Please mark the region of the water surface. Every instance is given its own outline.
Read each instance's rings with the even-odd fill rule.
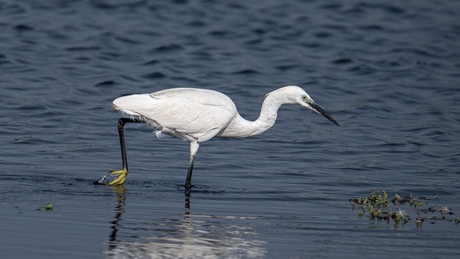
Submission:
[[[459,94],[460,80],[459,23],[460,3],[453,1],[289,1],[178,1],[5,1],[0,2],[0,126],[0,234],[2,258],[311,258],[393,257],[398,258],[456,258],[460,253],[459,227],[453,221],[443,220],[398,224],[358,216],[359,209],[351,207],[349,199],[368,196],[372,192],[429,197],[422,207],[445,206],[459,214],[460,130]],[[121,114],[111,111],[111,101],[126,94],[151,92],[174,87],[199,87],[223,92],[233,99],[243,117],[253,120],[257,118],[265,94],[284,85],[299,85],[343,126],[339,128],[324,118],[299,106],[283,106],[279,111],[277,124],[264,134],[246,139],[214,139],[202,144],[197,155],[191,196],[186,198],[183,189],[189,157],[189,143],[173,138],[157,139],[148,125],[126,125],[126,134],[130,174],[122,187],[92,185],[106,171],[120,169],[121,163],[116,123]],[[414,217],[414,208],[406,204],[399,207]],[[53,204],[53,211],[42,209],[48,204]]]

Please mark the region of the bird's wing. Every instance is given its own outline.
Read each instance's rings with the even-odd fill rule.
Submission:
[[[224,129],[237,113],[236,108],[231,100],[226,96],[217,92],[212,91],[192,92],[183,90],[173,95],[170,91],[165,94],[161,94],[163,91],[151,94],[133,95],[119,98],[113,102],[115,107],[124,112],[130,115],[139,115],[148,120],[152,120],[156,124],[160,125],[163,132],[180,138],[185,138],[182,136],[178,136],[175,132],[191,137],[201,142],[207,141]]]
[[[166,98],[156,101],[149,113],[146,117],[150,118],[165,128],[172,129],[180,133],[191,136],[201,142],[206,141],[215,136],[221,130],[226,127],[233,116],[232,111],[221,105],[212,105],[204,103],[195,102],[185,97],[173,97],[169,98]]]

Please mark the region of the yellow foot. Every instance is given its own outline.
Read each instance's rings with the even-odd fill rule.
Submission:
[[[101,177],[96,183],[98,184],[113,185],[122,185],[125,180],[128,174],[128,172],[126,168],[122,169],[124,170],[114,171],[110,171],[106,174]]]

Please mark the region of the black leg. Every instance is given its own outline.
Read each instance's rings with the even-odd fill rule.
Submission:
[[[124,133],[124,125],[127,123],[133,122],[137,123],[141,123],[142,121],[136,119],[128,118],[120,118],[118,121],[118,125],[117,125],[119,136],[121,151],[122,159],[122,163],[123,169],[129,170],[128,169],[128,163],[127,159],[125,142]]]
[[[191,182],[193,169],[195,157],[194,155],[192,156],[190,156],[190,160],[189,165],[187,177],[185,185],[186,192],[189,192],[192,186]]]
[[[194,166],[195,156],[198,150],[199,146],[200,143],[197,141],[191,141],[190,144],[190,160],[188,170],[187,178],[185,184],[186,194],[190,194],[190,190],[192,186],[191,182],[193,169]]]
[[[124,133],[124,126],[126,123],[133,122],[139,123],[143,121],[135,119],[127,118],[120,118],[117,125],[118,129],[121,150],[123,169],[118,171],[110,171],[106,174],[102,176],[99,180],[94,183],[96,184],[119,185],[124,182],[128,174],[128,165],[126,151]]]

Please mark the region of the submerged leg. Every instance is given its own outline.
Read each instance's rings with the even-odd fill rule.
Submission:
[[[96,183],[98,184],[117,185],[123,184],[128,174],[128,165],[126,151],[124,133],[124,125],[129,122],[134,122],[138,123],[143,122],[137,119],[125,118],[120,118],[117,125],[118,129],[120,144],[122,160],[123,169],[118,171],[110,171],[99,179]]]
[[[191,142],[190,143],[190,159],[187,177],[185,184],[185,188],[187,192],[191,189],[192,186],[191,182],[193,169],[195,158],[196,153],[197,153],[199,147],[199,143],[197,141],[193,141]]]

